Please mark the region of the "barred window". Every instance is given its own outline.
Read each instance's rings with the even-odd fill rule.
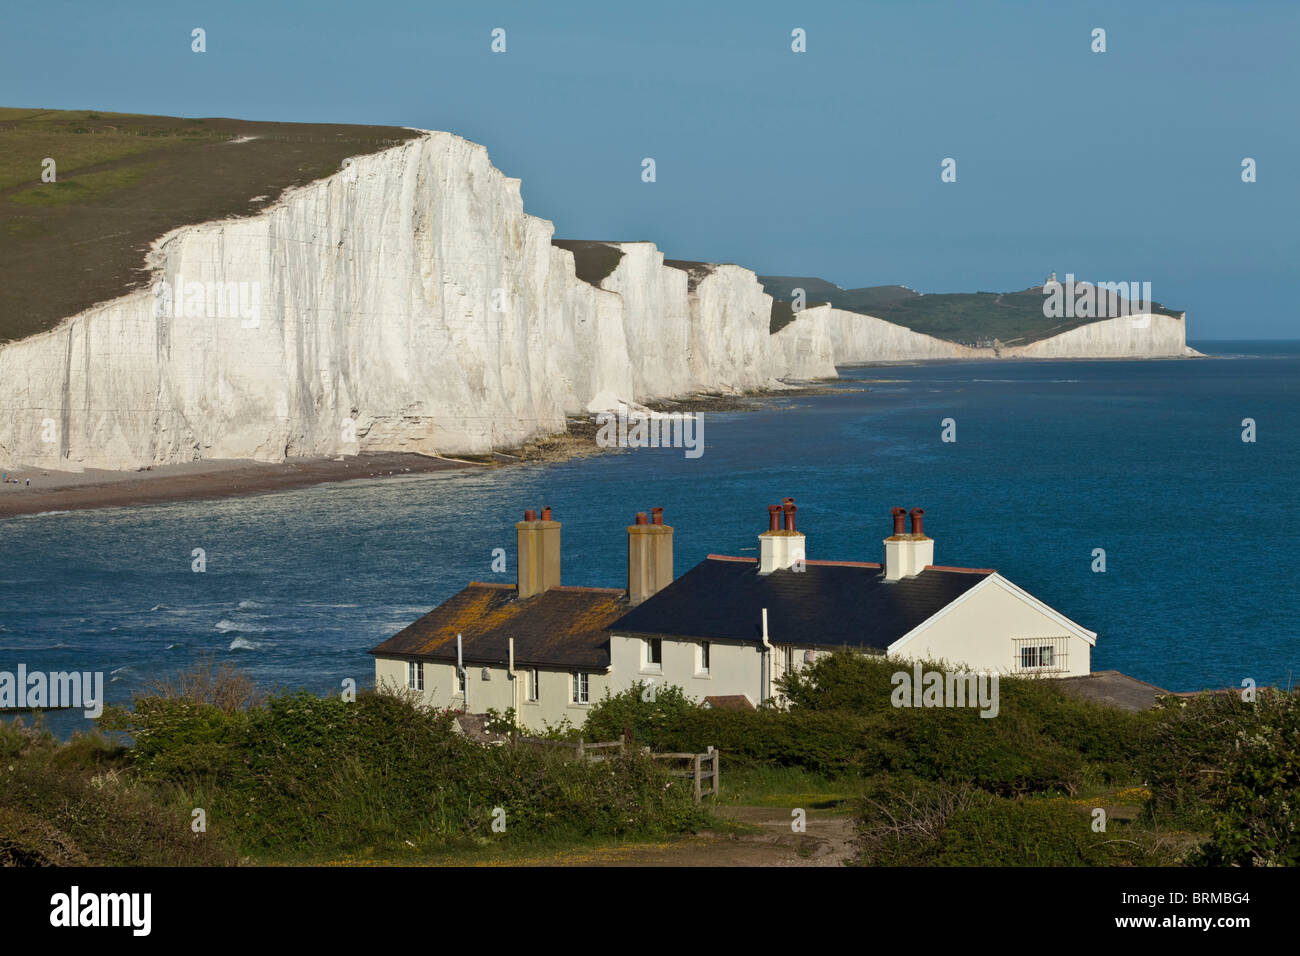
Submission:
[[[1013,667],[1016,672],[1029,673],[1057,672],[1068,670],[1067,654],[1069,637],[1061,636],[1022,638],[1014,639],[1014,652]]]

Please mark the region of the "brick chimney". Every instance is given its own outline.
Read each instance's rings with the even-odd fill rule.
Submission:
[[[651,510],[649,521],[645,513],[637,513],[633,526],[628,526],[628,592],[630,605],[635,606],[657,593],[673,581],[673,528],[663,524],[663,507],[656,507]]]
[[[518,553],[517,568],[517,596],[521,600],[543,592],[552,587],[560,585],[561,551],[561,523],[552,520],[550,507],[544,507],[539,520],[536,511],[529,509],[525,512],[524,520],[516,524]]]
[[[796,508],[793,497],[783,498],[782,505],[768,505],[769,529],[759,535],[760,547],[759,574],[768,574],[774,571],[790,569],[797,561],[805,560],[805,536],[796,530]]]
[[[920,573],[927,565],[933,564],[934,541],[923,533],[923,508],[913,508],[910,513],[912,524],[910,533],[904,533],[904,521],[908,513],[904,508],[896,507],[890,510],[893,518],[893,534],[884,540],[885,556],[884,566],[885,580],[892,581]]]

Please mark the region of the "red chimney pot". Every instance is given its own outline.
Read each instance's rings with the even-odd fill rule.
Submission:
[[[638,512],[635,517],[635,525],[646,525],[648,522],[646,513]]]
[[[542,508],[541,515],[541,520],[546,521],[552,521],[552,509],[548,506]]]
[[[664,509],[661,507],[653,507],[651,510],[651,520],[653,524],[661,526],[663,525],[663,513]]]
[[[912,524],[912,534],[919,536],[923,535],[922,521],[924,513],[923,509],[918,507],[912,509],[910,513]]]
[[[785,530],[792,532],[796,532],[796,516],[797,508],[793,503],[793,498],[787,498],[783,508],[785,520]]]
[[[893,518],[893,536],[902,536],[905,532],[905,520],[907,513],[907,509],[900,507],[895,507],[890,510]]]
[[[527,509],[524,514],[524,521],[529,521],[529,522],[537,520],[537,515],[535,509]]]
[[[777,505],[768,505],[769,517],[769,531],[776,531],[780,530],[780,524],[781,506]]]

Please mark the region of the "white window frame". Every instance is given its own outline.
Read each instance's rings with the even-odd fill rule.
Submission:
[[[663,664],[663,639],[654,639],[648,638],[643,640],[644,651],[643,658],[643,669],[651,671],[661,671]],[[653,660],[657,649],[659,660]]]
[[[538,668],[530,668],[528,671],[528,688],[527,701],[531,703],[536,703],[540,702],[540,672]]]
[[[699,646],[698,662],[697,673],[701,675],[709,675],[711,671],[711,643],[708,641],[702,641]]]
[[[1069,637],[1062,635],[1044,637],[1020,638],[1013,639],[1013,658],[1014,672],[1023,674],[1068,672],[1068,659]]]
[[[457,665],[452,665],[455,676],[456,689],[455,696],[463,696],[466,694],[468,678],[468,669],[462,670]]]
[[[424,691],[424,670],[423,663],[418,661],[407,661],[407,683],[408,689],[419,691]]]
[[[590,672],[584,671],[572,671],[571,676],[571,705],[585,705],[590,703]]]

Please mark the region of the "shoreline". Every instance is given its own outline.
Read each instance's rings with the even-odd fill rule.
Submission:
[[[20,482],[0,484],[0,519],[43,514],[253,496],[342,481],[565,461],[610,451],[595,445],[597,427],[593,417],[570,416],[567,431],[541,436],[516,447],[483,455],[433,456],[408,452],[369,452],[339,460],[328,458],[296,458],[277,463],[259,462],[249,459],[196,461],[125,472],[91,469],[78,473],[36,468],[4,470],[5,477]],[[771,400],[836,390],[825,383],[809,383],[791,388],[730,395],[699,394],[647,402],[645,406],[657,411],[720,412],[757,410]]]
[[[292,459],[278,464],[246,460],[215,460],[159,466],[143,471],[120,472],[89,470],[79,473],[31,469],[5,472],[11,478],[18,477],[22,485],[0,484],[0,520],[27,515],[251,496],[339,481],[457,470],[474,467],[479,463],[397,452],[381,452],[354,456],[343,461],[332,459]]]

